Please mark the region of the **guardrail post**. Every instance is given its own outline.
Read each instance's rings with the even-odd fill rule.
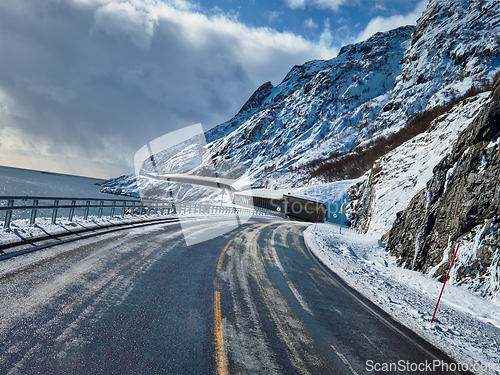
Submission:
[[[58,209],[57,207],[54,207],[52,214],[51,224],[54,225],[56,224],[57,213]],[[59,200],[54,200],[54,206],[58,206],[59,204]]]
[[[86,207],[84,213],[84,220],[87,220],[89,211],[89,207]],[[91,201],[89,200],[87,200],[86,203],[87,206],[90,206]]]
[[[5,217],[4,230],[6,229],[10,229],[10,224],[12,216],[12,210],[7,210],[6,213]],[[14,200],[8,200],[8,202],[7,206],[11,207],[14,206]]]
[[[73,208],[70,208],[68,220],[70,221],[74,220],[73,219],[75,208],[71,207]],[[72,206],[75,206],[76,205],[76,201],[74,199],[71,203]]]
[[[102,217],[103,207],[99,207],[98,214],[98,218],[101,218]],[[103,206],[104,205],[104,201],[100,201],[100,206]]]
[[[38,210],[34,208],[33,210],[32,208],[30,219],[30,226],[33,226],[35,223],[37,211]],[[33,206],[38,206],[38,202],[40,202],[36,199],[34,200],[33,201]]]
[[[112,207],[111,210],[111,218],[113,218],[115,210],[115,207]],[[116,206],[116,201],[113,201],[112,205],[115,206]]]

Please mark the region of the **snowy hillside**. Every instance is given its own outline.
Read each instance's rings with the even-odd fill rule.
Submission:
[[[381,237],[390,230],[398,212],[403,211],[415,194],[422,190],[433,175],[433,169],[445,155],[449,153],[458,136],[471,122],[482,106],[489,101],[489,92],[465,100],[457,105],[450,111],[436,119],[431,125],[430,129],[408,141],[375,162],[374,168],[364,176],[363,182],[357,185],[357,194],[353,191],[351,195],[351,203],[350,212],[353,226],[363,230],[369,235]]]
[[[400,62],[413,34],[413,27],[403,27],[381,34],[377,34],[364,42],[343,47],[338,56],[328,61],[313,61],[293,68],[279,86],[272,88],[267,84],[259,89],[255,96],[258,100],[246,103],[242,110],[234,119],[211,130],[207,136],[208,141],[222,135],[226,135],[212,142],[209,150],[210,154],[236,159],[245,163],[253,179],[281,176],[293,167],[319,157],[328,157],[333,150],[347,151],[355,147],[359,140],[367,137],[365,126],[384,106],[394,85],[396,77],[401,73]],[[305,181],[296,181],[296,176],[282,179],[286,186],[302,185]]]
[[[450,265],[457,243],[461,244],[451,276],[452,282],[465,285],[482,296],[500,301],[500,206],[498,200],[500,193],[500,141],[500,76],[487,103],[482,107],[480,112],[459,136],[450,153],[442,158],[433,170],[431,178],[422,190],[413,197],[406,208],[397,217],[388,235],[387,248],[398,260],[399,266],[418,271],[442,281]]]
[[[479,2],[432,0],[415,27],[405,27],[376,35],[364,42],[343,47],[338,56],[328,61],[314,61],[293,68],[280,85],[273,87],[269,82],[260,87],[234,118],[210,131],[207,138],[211,144],[208,152],[214,156],[234,159],[245,164],[251,178],[268,180],[275,185],[298,186],[307,183],[308,175],[301,172],[301,166],[312,160],[326,158],[333,152],[345,152],[366,141],[397,131],[411,115],[431,107],[444,104],[466,92],[472,85],[479,86],[490,80],[500,64],[500,3],[491,1]],[[290,167],[298,169],[291,173]]]
[[[292,68],[280,85],[274,86],[269,82],[262,85],[232,119],[210,130],[206,135],[208,145],[198,149],[204,153],[194,161],[190,159],[193,149],[189,147],[159,153],[155,158],[160,161],[162,171],[201,174],[217,165],[237,166],[238,171],[225,168],[228,176],[241,176],[243,166],[246,181],[267,187],[290,188],[325,182],[320,175],[311,180],[311,171],[304,167],[312,162],[325,163],[333,155],[341,155],[353,149],[399,132],[410,117],[424,110],[447,103],[453,98],[459,97],[473,86],[480,87],[489,84],[500,67],[500,2],[492,1],[475,2],[432,0],[415,27],[408,26],[375,35],[365,41],[343,47],[337,57],[327,61],[316,60]],[[144,167],[145,172],[154,172],[151,164],[146,160]],[[368,164],[358,175],[369,169]],[[127,190],[115,185],[115,190]]]
[[[411,114],[427,108],[446,103],[453,98],[465,93],[472,85],[481,86],[487,81],[491,82],[495,73],[500,67],[500,2],[496,1],[463,1],[431,0],[428,6],[417,23],[410,48],[406,51],[402,68],[402,74],[397,78],[391,99],[386,108],[392,108],[381,116],[395,121],[404,113]]]

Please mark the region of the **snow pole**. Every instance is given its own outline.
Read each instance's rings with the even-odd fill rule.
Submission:
[[[314,231],[316,231],[317,223],[318,223],[321,211],[321,208],[318,213],[317,219],[315,225]]]
[[[460,243],[458,243],[453,257],[449,268],[444,281],[438,300],[434,311],[433,316],[431,320],[431,324],[432,324],[436,314],[438,307],[439,304],[447,281],[457,253],[460,245]]]

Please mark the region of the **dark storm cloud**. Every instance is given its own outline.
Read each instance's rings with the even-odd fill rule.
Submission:
[[[229,119],[260,84],[268,80],[278,84],[292,65],[314,58],[331,58],[335,53],[327,46],[315,45],[295,35],[279,33],[268,29],[252,29],[241,24],[235,19],[222,15],[208,17],[198,12],[188,2],[176,1],[171,4],[152,1],[95,1],[3,0],[0,4],[0,133],[3,145],[0,164],[8,164],[8,160],[25,155],[54,163],[44,168],[33,159],[33,165],[43,169],[77,169],[62,171],[76,173],[84,167],[87,174],[101,175],[123,173],[131,166],[134,152],[146,142],[175,129],[200,122],[207,128]]]

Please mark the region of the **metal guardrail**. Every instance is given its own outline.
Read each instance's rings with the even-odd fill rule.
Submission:
[[[74,215],[76,209],[83,209],[83,219],[88,220],[89,213],[91,209],[96,209],[98,219],[103,216],[104,209],[109,209],[109,216],[114,217],[117,209],[121,211],[121,216],[128,214],[148,215],[152,212],[158,214],[230,214],[272,216],[284,217],[282,215],[273,211],[259,208],[246,208],[234,207],[206,204],[184,203],[173,203],[169,201],[149,200],[117,199],[87,198],[8,196],[0,196],[0,211],[5,211],[4,226],[4,230],[9,229],[11,224],[13,211],[31,211],[29,217],[30,221],[30,225],[34,225],[36,220],[37,215],[40,210],[52,210],[51,217],[51,223],[56,225],[56,220],[61,209],[69,210],[67,215],[69,221],[73,221]]]

